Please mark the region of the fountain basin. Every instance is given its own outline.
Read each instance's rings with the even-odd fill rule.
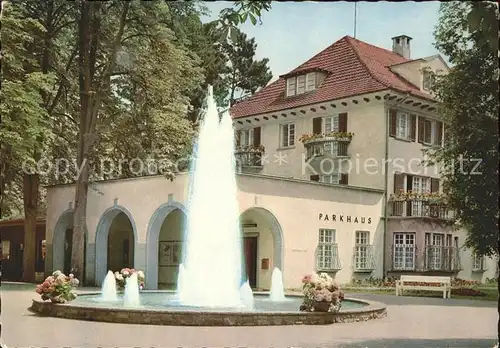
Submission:
[[[384,304],[377,302],[353,299],[346,299],[343,303],[343,309],[337,313],[301,312],[298,309],[302,300],[302,295],[288,295],[284,302],[279,303],[269,302],[269,293],[255,293],[255,309],[251,311],[239,308],[202,308],[179,306],[168,303],[174,298],[174,293],[170,291],[142,291],[141,296],[141,305],[136,307],[124,307],[121,301],[105,303],[99,300],[100,293],[92,293],[80,294],[75,301],[65,304],[55,304],[34,299],[29,310],[40,315],[47,316],[81,320],[134,324],[180,326],[259,326],[282,325],[322,325],[336,323],[365,321],[386,316],[386,308]],[[163,303],[157,300],[163,298]]]

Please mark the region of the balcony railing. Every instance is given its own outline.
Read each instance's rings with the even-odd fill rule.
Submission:
[[[317,248],[315,253],[316,263],[316,271],[333,272],[341,270],[341,264],[339,255],[338,250],[338,245],[335,243],[320,243]]]
[[[262,157],[264,154],[264,150],[256,149],[236,149],[235,156],[236,162],[238,166],[249,167],[262,167]]]
[[[447,208],[444,204],[438,203],[433,202],[428,200],[393,200],[389,202],[390,216],[397,217],[422,217],[442,219],[446,220],[453,219],[453,215],[452,211]]]
[[[370,272],[374,270],[376,266],[374,255],[374,250],[373,245],[363,244],[358,244],[354,247],[353,258],[353,264],[355,272]]]
[[[306,154],[307,158],[324,156],[337,157],[343,157],[348,156],[348,151],[347,153],[348,146],[351,141],[351,135],[334,135],[330,136],[318,136],[316,137],[312,136],[303,140],[304,146],[306,150]]]
[[[418,271],[429,272],[433,271],[444,272],[457,272],[461,270],[461,265],[459,252],[458,248],[449,246],[426,246],[420,251],[415,245],[392,245],[392,270],[397,271]]]

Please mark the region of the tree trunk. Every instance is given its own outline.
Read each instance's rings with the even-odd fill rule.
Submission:
[[[39,188],[39,178],[38,174],[23,174],[23,192],[25,220],[24,223],[24,238],[23,261],[23,281],[28,282],[35,282],[36,243],[36,227],[37,207]]]

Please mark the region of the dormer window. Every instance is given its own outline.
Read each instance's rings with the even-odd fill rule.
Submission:
[[[286,96],[289,97],[302,94],[308,92],[315,90],[319,83],[318,83],[321,79],[320,73],[316,72],[311,72],[306,74],[302,74],[295,76],[287,78],[287,90]]]
[[[430,92],[432,88],[434,81],[434,76],[432,72],[427,70],[423,72],[423,90]]]

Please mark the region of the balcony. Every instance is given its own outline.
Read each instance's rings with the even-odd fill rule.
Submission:
[[[392,199],[388,201],[389,207],[389,215],[392,217],[407,217],[430,218],[446,220],[451,220],[455,217],[450,209],[443,203],[426,199],[410,199],[404,200]]]
[[[264,147],[261,145],[259,146],[244,146],[236,148],[235,152],[235,156],[236,162],[238,167],[243,167],[262,168],[262,159],[264,155],[265,151]]]
[[[376,266],[374,255],[374,250],[373,245],[363,244],[359,244],[354,247],[353,258],[353,267],[355,272],[364,273],[362,272],[370,273],[375,270]]]
[[[426,246],[421,250],[413,245],[392,245],[392,271],[399,271],[432,272],[457,272],[461,270],[461,265],[459,252],[459,248],[448,246]]]
[[[336,272],[342,269],[338,249],[338,245],[335,243],[320,243],[317,248],[315,253],[316,261],[316,271],[321,272]]]
[[[320,134],[315,134],[311,135],[307,134],[302,135],[300,139],[303,143],[306,150],[306,155],[307,159],[318,157],[348,157],[348,146],[351,141],[353,133],[333,132],[332,133]]]

